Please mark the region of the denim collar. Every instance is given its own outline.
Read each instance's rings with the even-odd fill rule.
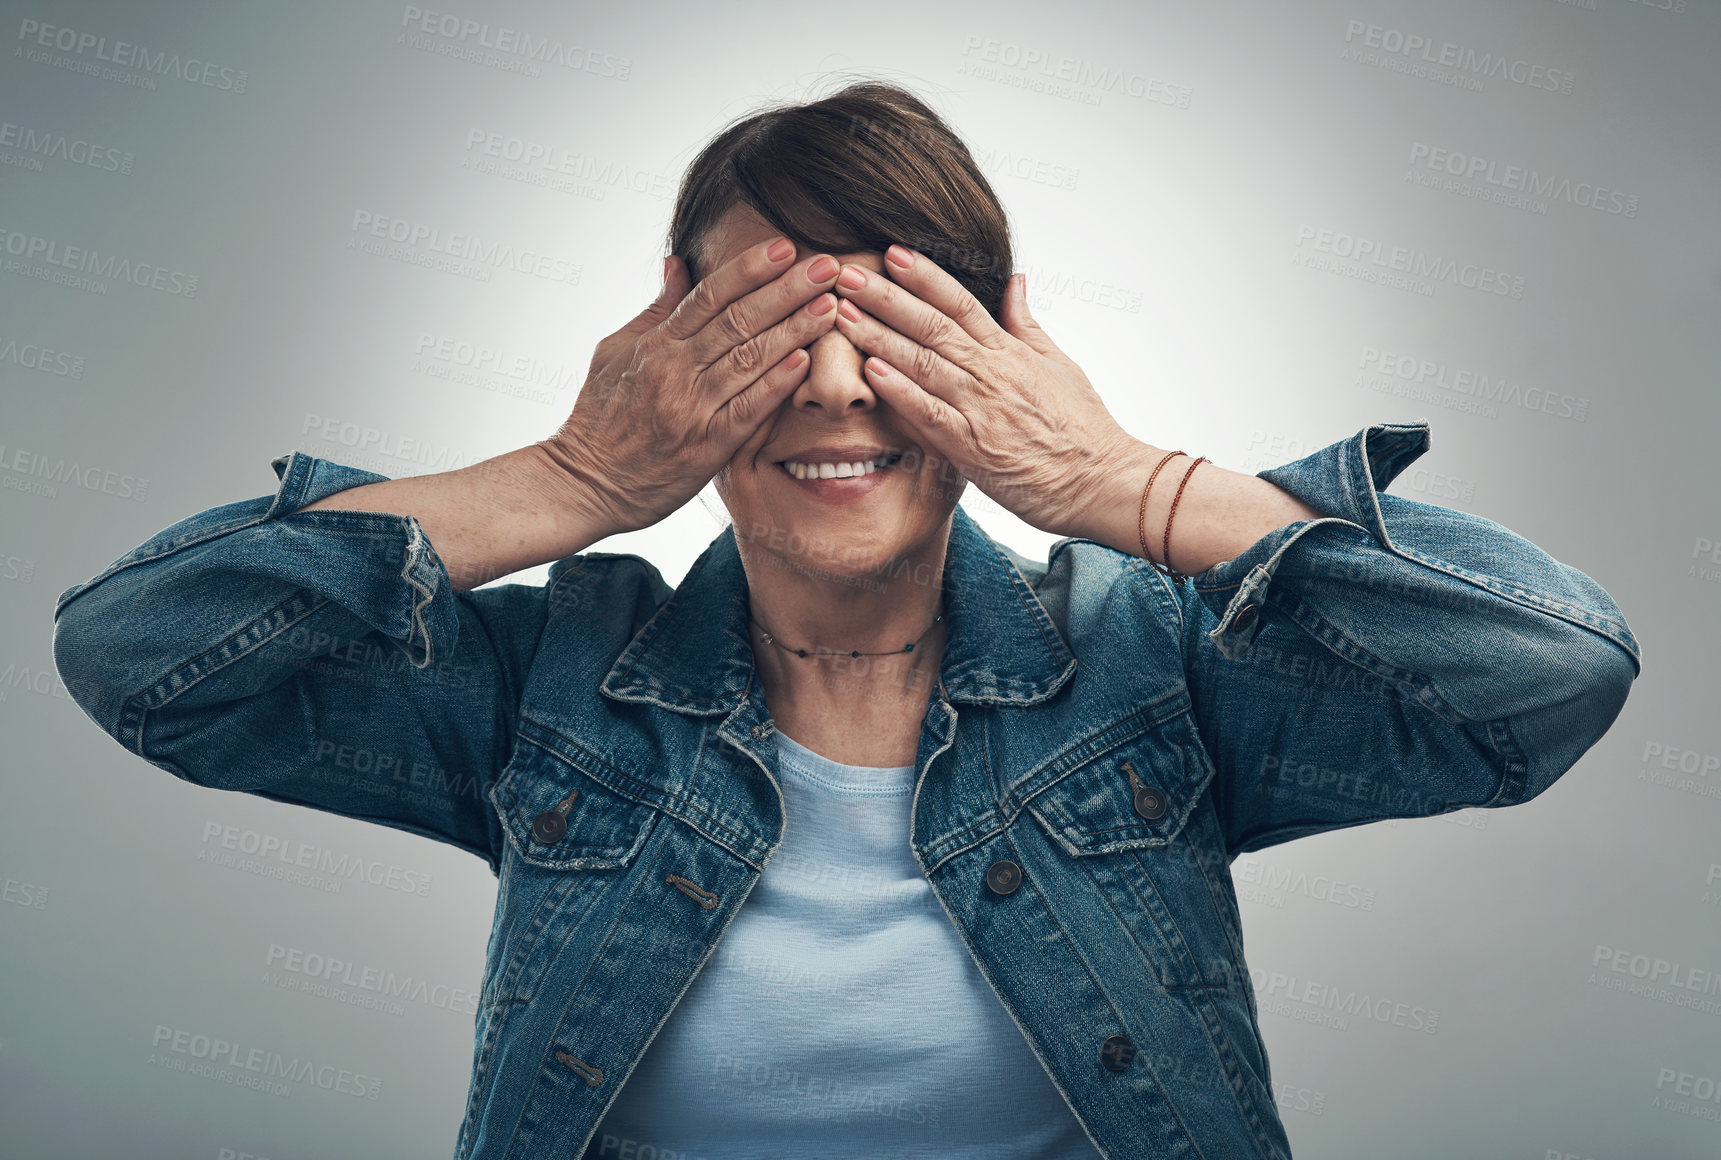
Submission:
[[[1075,671],[1076,659],[1021,571],[959,506],[954,511],[943,576],[947,637],[939,674],[947,699],[979,704],[1032,705],[1054,694]],[[747,691],[756,667],[748,635],[748,586],[731,525],[718,535],[690,568],[680,585],[632,639],[601,682],[599,691],[613,699],[655,704],[684,713],[707,715],[731,712]]]

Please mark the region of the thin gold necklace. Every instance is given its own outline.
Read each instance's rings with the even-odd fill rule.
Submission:
[[[752,623],[760,625],[762,640],[785,651],[801,657],[820,654],[835,655],[846,655],[853,658],[864,656],[893,655],[912,652],[918,643],[938,624],[944,620],[944,615],[941,611],[917,638],[900,649],[880,652],[864,652],[856,650],[799,649],[784,644],[776,638],[754,617],[750,617]]]

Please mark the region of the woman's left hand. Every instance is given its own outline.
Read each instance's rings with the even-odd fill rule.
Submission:
[[[960,283],[926,256],[892,244],[884,259],[889,276],[847,265],[833,290],[839,295],[838,328],[855,347],[869,355],[863,369],[870,387],[910,426],[922,445],[942,456],[981,491],[1034,528],[1057,535],[1089,535],[1094,507],[1119,470],[1134,470],[1143,447],[1114,420],[1080,368],[1053,343],[1028,312],[1023,275],[1012,276],[1002,305],[1002,327]],[[857,271],[866,280],[862,287],[850,286]]]

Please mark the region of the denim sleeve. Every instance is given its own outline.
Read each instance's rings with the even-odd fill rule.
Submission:
[[[1233,559],[1216,565],[1181,589],[1185,667],[1199,730],[1217,769],[1212,789],[1232,856],[1318,832],[1391,817],[1427,816],[1471,806],[1504,807],[1533,799],[1569,768],[1611,727],[1640,668],[1639,646],[1617,605],[1595,581],[1491,520],[1380,491],[1429,447],[1427,422],[1372,426],[1293,463],[1258,473],[1322,514],[1275,530]]]
[[[92,578],[61,593],[54,610],[53,658],[69,694],[94,721],[128,751],[194,785],[246,793],[371,821],[453,844],[498,865],[502,836],[486,793],[510,753],[519,690],[546,623],[545,588],[505,583],[458,594],[420,524],[411,516],[354,510],[297,511],[318,498],[385,477],[295,451],[272,462],[280,483],[276,494],[207,509],[163,530]]]

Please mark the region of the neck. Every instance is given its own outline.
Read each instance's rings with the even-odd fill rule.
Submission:
[[[936,681],[946,638],[946,623],[933,621],[942,611],[942,581],[949,523],[937,535],[881,566],[862,571],[836,569],[799,555],[792,557],[738,537],[737,546],[748,578],[750,615],[748,634],[768,702],[854,705],[858,700],[926,697]],[[779,644],[764,640],[767,631]]]

